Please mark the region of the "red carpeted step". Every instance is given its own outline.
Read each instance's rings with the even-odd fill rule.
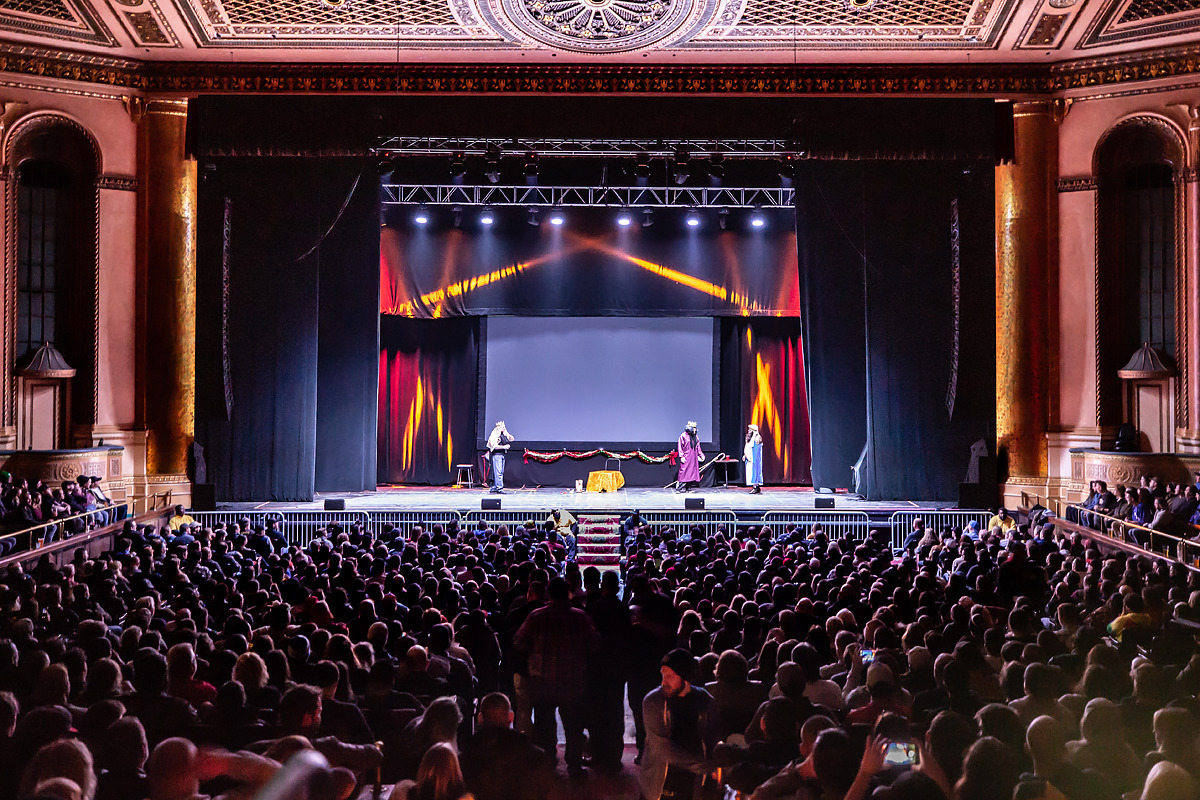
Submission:
[[[620,528],[618,516],[600,515],[581,515],[579,519],[579,534],[577,538],[577,562],[581,568],[592,566],[605,570],[619,569],[620,563]]]

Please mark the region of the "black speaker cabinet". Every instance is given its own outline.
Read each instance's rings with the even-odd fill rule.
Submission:
[[[345,511],[345,498],[340,498],[336,499],[330,498],[324,500],[324,511]]]
[[[835,508],[835,498],[831,497],[815,497],[815,509],[831,509]]]
[[[192,497],[191,509],[197,511],[216,511],[215,484],[207,483],[197,483],[193,485],[191,497]]]
[[[481,510],[501,510],[501,498],[481,498]]]
[[[701,510],[705,509],[705,497],[690,497],[685,499],[685,509],[692,510]]]

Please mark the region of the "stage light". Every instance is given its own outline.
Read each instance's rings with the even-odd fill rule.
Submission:
[[[552,225],[557,226],[563,225],[565,221],[565,217],[562,211],[558,209],[554,209],[550,213],[548,220]]]
[[[756,210],[751,214],[750,221],[750,225],[755,228],[761,228],[765,226],[766,222],[764,214],[761,210]]]
[[[686,183],[689,177],[689,164],[690,156],[686,151],[680,150],[675,153],[673,177],[674,181],[677,185],[682,185]]]
[[[480,222],[482,225],[489,226],[494,223],[494,212],[489,208],[485,207],[481,213],[480,218]]]
[[[457,152],[452,155],[449,172],[451,178],[455,180],[461,180],[465,175],[467,170],[464,156],[462,152]]]
[[[724,164],[724,156],[719,153],[714,153],[710,159],[708,170],[711,185],[716,186],[720,186],[725,173]]]
[[[534,186],[537,184],[539,169],[538,155],[534,152],[529,152],[526,156],[523,168],[523,175],[527,185]]]
[[[426,225],[429,221],[429,215],[427,210],[423,207],[418,207],[414,215],[414,222],[419,225]]]
[[[694,210],[688,212],[686,219],[687,226],[692,227],[698,227],[701,222],[700,216],[698,212]]]
[[[390,176],[394,172],[398,165],[398,159],[387,157],[383,157],[378,163],[378,174],[382,177]]]
[[[622,227],[627,227],[631,225],[632,221],[632,217],[629,211],[623,209],[618,214],[616,220],[618,225]]]
[[[528,216],[527,223],[536,227],[540,225],[539,214],[539,210],[535,207],[528,208]]]
[[[462,221],[462,207],[457,205],[452,207],[452,216],[453,226],[460,229]]]
[[[652,226],[654,224],[653,213],[652,209],[648,208],[642,210],[643,219],[641,224],[644,228]]]
[[[783,187],[791,186],[795,176],[796,159],[793,153],[785,153],[780,157],[778,165],[778,174]]]
[[[651,173],[651,159],[649,155],[643,151],[638,154],[634,170],[635,182],[637,186],[646,186]]]
[[[718,225],[721,231],[727,230],[728,218],[728,209],[720,209],[718,212]]]
[[[500,178],[500,168],[501,154],[499,148],[493,145],[488,148],[485,160],[485,170],[484,174],[488,181],[494,184],[499,182]]]

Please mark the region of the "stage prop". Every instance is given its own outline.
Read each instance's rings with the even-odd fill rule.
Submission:
[[[970,464],[972,442],[994,437],[995,406],[993,165],[990,160],[948,161],[806,162],[798,173],[796,192],[807,387],[812,429],[813,482],[817,487],[854,488],[868,499],[921,499],[955,501]],[[979,132],[981,142],[990,141],[991,130]]]
[[[199,157],[204,161],[199,191],[197,374],[196,439],[202,442],[219,501],[311,500],[315,491],[354,491],[375,488],[378,327],[376,284],[378,269],[378,203],[374,163],[361,159],[207,158],[201,137]]]
[[[610,492],[617,491],[624,487],[625,481],[623,474],[619,471],[613,470],[602,470],[589,473],[586,486],[586,492]]]

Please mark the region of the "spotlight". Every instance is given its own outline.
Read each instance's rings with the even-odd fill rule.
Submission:
[[[451,178],[460,180],[466,175],[466,165],[464,156],[462,152],[457,152],[452,155],[449,172]]]
[[[397,166],[397,159],[385,157],[378,162],[378,174],[382,177],[390,176],[395,170]]]
[[[419,225],[426,225],[429,221],[429,215],[427,210],[423,206],[419,206],[415,212],[413,218],[415,223]]]
[[[720,153],[715,153],[711,156],[708,171],[712,186],[719,186],[723,179],[725,173],[724,162],[724,156]]]
[[[494,216],[493,211],[486,206],[481,213],[479,220],[482,225],[489,226],[494,223]]]
[[[562,211],[558,209],[553,209],[549,215],[548,220],[552,225],[557,226],[563,225],[565,221],[565,217]]]
[[[796,159],[795,155],[791,153],[785,153],[780,157],[778,165],[778,175],[783,186],[790,186],[795,177]]]
[[[647,208],[642,211],[643,220],[642,218],[642,227],[649,227],[654,224],[652,208]]]
[[[499,182],[500,178],[500,166],[501,154],[499,148],[494,145],[488,148],[485,159],[485,170],[484,174],[488,181],[494,184]]]
[[[765,226],[766,222],[765,217],[762,211],[757,209],[750,215],[750,225],[755,228],[761,228]]]
[[[539,210],[535,207],[530,207],[528,210],[528,216],[527,223],[536,227],[540,225],[539,214]]]
[[[727,230],[728,216],[728,209],[720,209],[718,212],[718,225],[721,231]]]
[[[688,212],[686,219],[687,226],[692,227],[698,227],[701,222],[700,216],[698,212],[694,210]]]
[[[452,207],[452,216],[453,226],[460,229],[462,221],[462,207],[457,205]]]
[[[687,182],[689,175],[689,169],[688,169],[690,157],[686,151],[679,150],[675,152],[674,161],[674,167],[673,176],[674,182],[678,185],[682,185]]]
[[[622,227],[627,227],[631,225],[632,221],[632,216],[628,210],[622,209],[618,214],[616,220],[618,225]]]
[[[642,186],[646,185],[651,173],[651,159],[649,155],[643,151],[638,154],[634,170],[635,181],[637,185]]]
[[[539,168],[538,155],[534,152],[529,152],[526,156],[523,168],[523,175],[527,185],[533,186],[537,184]]]

